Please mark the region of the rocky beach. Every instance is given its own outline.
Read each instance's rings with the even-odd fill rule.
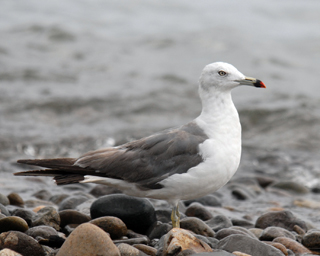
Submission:
[[[199,253],[205,256],[242,255],[318,255],[320,250],[320,98],[319,88],[320,47],[320,4],[316,1],[258,1],[249,0],[238,2],[205,0],[198,3],[190,0],[161,1],[64,1],[44,2],[33,0],[27,1],[4,1],[0,10],[0,255],[59,255],[189,255]],[[180,202],[181,229],[171,229],[171,207],[164,201],[129,197],[114,189],[95,184],[56,186],[50,178],[38,177],[14,177],[13,173],[30,168],[16,163],[17,159],[34,158],[75,157],[90,150],[121,144],[170,127],[179,126],[197,117],[201,108],[197,90],[198,76],[206,64],[216,61],[230,62],[246,75],[261,79],[267,86],[266,90],[244,88],[233,90],[233,99],[240,115],[243,136],[242,159],[237,173],[227,185],[213,194],[193,201]]]

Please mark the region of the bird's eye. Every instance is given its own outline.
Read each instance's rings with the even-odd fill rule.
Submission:
[[[221,76],[226,76],[227,74],[225,71],[221,70],[217,73]]]

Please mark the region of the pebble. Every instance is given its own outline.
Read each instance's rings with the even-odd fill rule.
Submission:
[[[19,209],[14,210],[11,215],[13,216],[17,216],[23,219],[27,222],[28,226],[32,226],[32,220],[35,216],[36,215],[33,211],[22,208],[17,208]]]
[[[0,219],[0,233],[5,232],[12,230],[24,232],[28,230],[29,227],[28,226],[27,222],[23,219],[19,217],[15,216],[10,216]]]
[[[115,244],[124,243],[131,245],[138,244],[149,244],[150,240],[148,237],[144,236],[143,237],[135,238],[125,239],[117,240],[113,240],[113,241]]]
[[[132,246],[138,249],[148,255],[152,256],[156,256],[157,254],[157,249],[154,248],[150,246],[142,244],[135,244]]]
[[[49,198],[49,201],[56,205],[58,205],[65,199],[71,195],[65,194],[56,194],[58,195],[54,195]]]
[[[215,215],[213,218],[205,222],[212,230],[216,232],[220,230],[221,229],[225,228],[229,228],[229,227],[233,226],[232,222],[229,218],[224,215]]]
[[[292,181],[279,181],[274,183],[269,187],[271,188],[275,188],[284,190],[292,194],[306,194],[310,192],[308,188],[296,182]]]
[[[183,229],[178,228],[174,228],[164,236],[163,237],[159,242],[161,245],[157,255],[163,255],[161,256],[172,255],[176,255],[186,250],[187,250],[191,253],[211,252],[212,250],[210,246],[198,239],[188,231]]]
[[[88,222],[91,220],[90,216],[88,216],[75,210],[68,209],[68,210],[59,211],[60,223],[60,227],[63,228],[67,225],[70,224],[80,224]]]
[[[3,215],[9,216],[10,214],[8,210],[4,205],[0,204],[0,213],[5,214]]]
[[[105,216],[112,216],[120,218],[126,225],[130,229],[142,234],[146,234],[146,233],[156,220],[155,210],[153,206],[148,199],[132,197],[126,195],[120,194],[114,194],[101,197],[94,202],[91,207],[90,212],[93,219]]]
[[[293,202],[293,204],[299,207],[303,207],[313,209],[320,209],[320,202],[313,200],[309,199],[299,198],[300,199],[295,199]]]
[[[211,252],[200,253],[192,254],[192,256],[233,256],[236,254],[230,253],[228,252],[223,250],[217,249],[213,249],[213,251]]]
[[[191,217],[196,217],[200,219],[205,221],[210,219],[214,217],[213,216],[211,212],[201,204],[196,202],[195,202],[190,205],[189,206],[186,210],[185,215]]]
[[[298,242],[292,239],[285,237],[279,237],[273,240],[273,242],[274,242],[283,244],[286,248],[292,250],[296,255],[300,255],[306,253],[312,253],[311,251],[304,246]]]
[[[221,201],[217,196],[213,195],[208,195],[201,197],[197,199],[189,200],[184,201],[185,206],[189,206],[191,204],[195,202],[202,204],[204,206],[221,207],[222,205]]]
[[[265,229],[263,231],[260,237],[260,240],[265,241],[271,241],[278,237],[285,237],[293,239],[295,239],[295,236],[289,231],[283,228],[279,227],[275,227],[271,226],[273,227],[268,227]]]
[[[1,250],[0,252],[0,256],[22,256],[22,255],[10,249],[6,249],[8,248]]]
[[[116,217],[108,216],[104,217],[100,217],[90,221],[90,223],[95,225],[99,227],[105,231],[105,232],[109,233],[112,239],[118,239],[126,235],[128,231],[126,226],[122,220]]]
[[[59,211],[65,210],[68,209],[73,209],[77,206],[88,200],[88,197],[82,195],[79,195],[75,196],[70,196],[64,199],[59,205]]]
[[[22,206],[24,205],[24,201],[23,200],[20,196],[19,194],[15,193],[11,193],[7,196],[11,205]]]
[[[124,243],[121,243],[117,245],[117,246],[121,255],[122,256],[146,256],[146,254],[138,249],[128,244]]]
[[[38,211],[36,216],[34,217],[32,221],[32,225],[35,226],[46,225],[52,227],[57,230],[59,231],[60,229],[60,218],[59,214],[55,208],[50,206],[47,206]]]
[[[285,210],[284,211],[280,211],[268,212],[264,214],[261,215],[257,220],[255,226],[256,228],[260,228],[264,229],[271,226],[276,226],[284,228],[290,231],[293,231],[295,225],[296,225],[300,226],[303,230],[307,230],[307,227],[305,222],[295,217],[291,211]]]
[[[187,217],[181,220],[180,221],[180,226],[181,228],[189,230],[197,234],[209,237],[213,237],[215,236],[215,232],[203,221],[197,218],[193,217]]]
[[[286,256],[288,255],[288,251],[287,249],[283,244],[274,242],[266,241],[262,241],[265,243],[274,247],[278,249]]]
[[[10,204],[10,202],[7,196],[4,195],[0,193],[0,205],[1,203],[4,207],[5,206]]]
[[[304,246],[311,249],[316,248],[320,248],[320,231],[318,230],[311,230],[303,236],[302,243]]]
[[[66,240],[60,249],[56,256],[72,256],[76,255],[87,256],[97,255],[102,256],[120,256],[119,250],[116,246],[112,241],[108,234],[101,229],[95,225],[88,223],[84,223],[77,227],[70,235]]]
[[[221,240],[228,236],[237,234],[252,237],[250,238],[254,238],[251,236],[255,236],[254,235],[250,235],[246,232],[242,230],[236,229],[235,229],[232,227],[228,228],[225,228],[218,231],[215,236],[216,239]]]
[[[0,249],[8,248],[23,255],[30,255],[45,256],[45,253],[42,247],[36,240],[29,236],[21,232],[17,231],[11,231],[7,232],[1,233],[0,238]]]
[[[159,221],[156,221],[149,229],[147,233],[147,235],[151,240],[156,238],[160,238],[164,235],[168,233],[172,228],[172,225],[171,225],[167,223],[163,223]]]
[[[251,222],[247,220],[243,219],[238,219],[232,218],[231,221],[233,226],[239,226],[247,228],[247,229],[252,228],[254,227],[254,223]]]
[[[91,189],[89,193],[97,198],[103,196],[113,194],[122,194],[122,191],[115,188],[106,186],[104,185],[99,184],[97,185]]]
[[[263,188],[265,188],[272,184],[273,183],[277,181],[273,178],[267,176],[257,175],[259,176],[255,176],[255,178],[260,186]]]
[[[29,199],[31,200],[26,200],[25,203],[25,207],[29,208],[33,208],[39,206],[56,206],[55,204],[49,201],[42,200],[38,199]]]
[[[264,230],[263,229],[255,228],[250,228],[249,230],[253,235],[254,233],[255,237],[259,239],[261,235]]]
[[[58,232],[53,228],[49,226],[42,225],[40,226],[33,227],[29,229],[24,233],[34,238],[39,237],[41,237],[45,239],[49,239],[50,236],[58,236]]]
[[[283,253],[279,250],[258,240],[259,239],[254,239],[248,236],[238,235],[240,234],[234,234],[236,235],[231,235],[219,241],[218,246],[219,249],[225,250],[232,253],[232,252],[237,251],[251,255],[256,256],[264,256],[268,255],[277,256],[283,256]]]

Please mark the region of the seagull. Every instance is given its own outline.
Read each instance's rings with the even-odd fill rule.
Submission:
[[[241,85],[247,85],[260,88],[266,88],[263,82],[257,79],[245,76],[230,64],[222,62],[215,62],[204,67],[199,80],[199,94],[202,104],[202,110],[199,116],[192,121],[179,127],[159,132],[147,137],[132,141],[119,146],[106,148],[88,152],[77,158],[31,159],[17,160],[18,163],[42,167],[46,169],[33,170],[20,172],[13,174],[19,176],[53,176],[57,185],[62,185],[74,183],[91,183],[102,184],[120,189],[126,194],[132,196],[166,200],[173,207],[171,217],[173,227],[180,228],[180,217],[178,206],[180,200],[195,199],[214,192],[226,184],[238,169],[241,153],[241,127],[238,113],[231,98],[231,90]]]

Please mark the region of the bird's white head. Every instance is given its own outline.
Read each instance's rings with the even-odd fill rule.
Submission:
[[[216,62],[208,65],[204,68],[200,77],[199,84],[200,82],[200,90],[207,92],[214,91],[218,91],[222,92],[225,91],[229,91],[234,88],[240,85],[249,85],[262,88],[265,88],[265,85],[260,80],[253,78],[244,76],[241,72],[238,71],[235,67],[230,64],[222,62]]]

